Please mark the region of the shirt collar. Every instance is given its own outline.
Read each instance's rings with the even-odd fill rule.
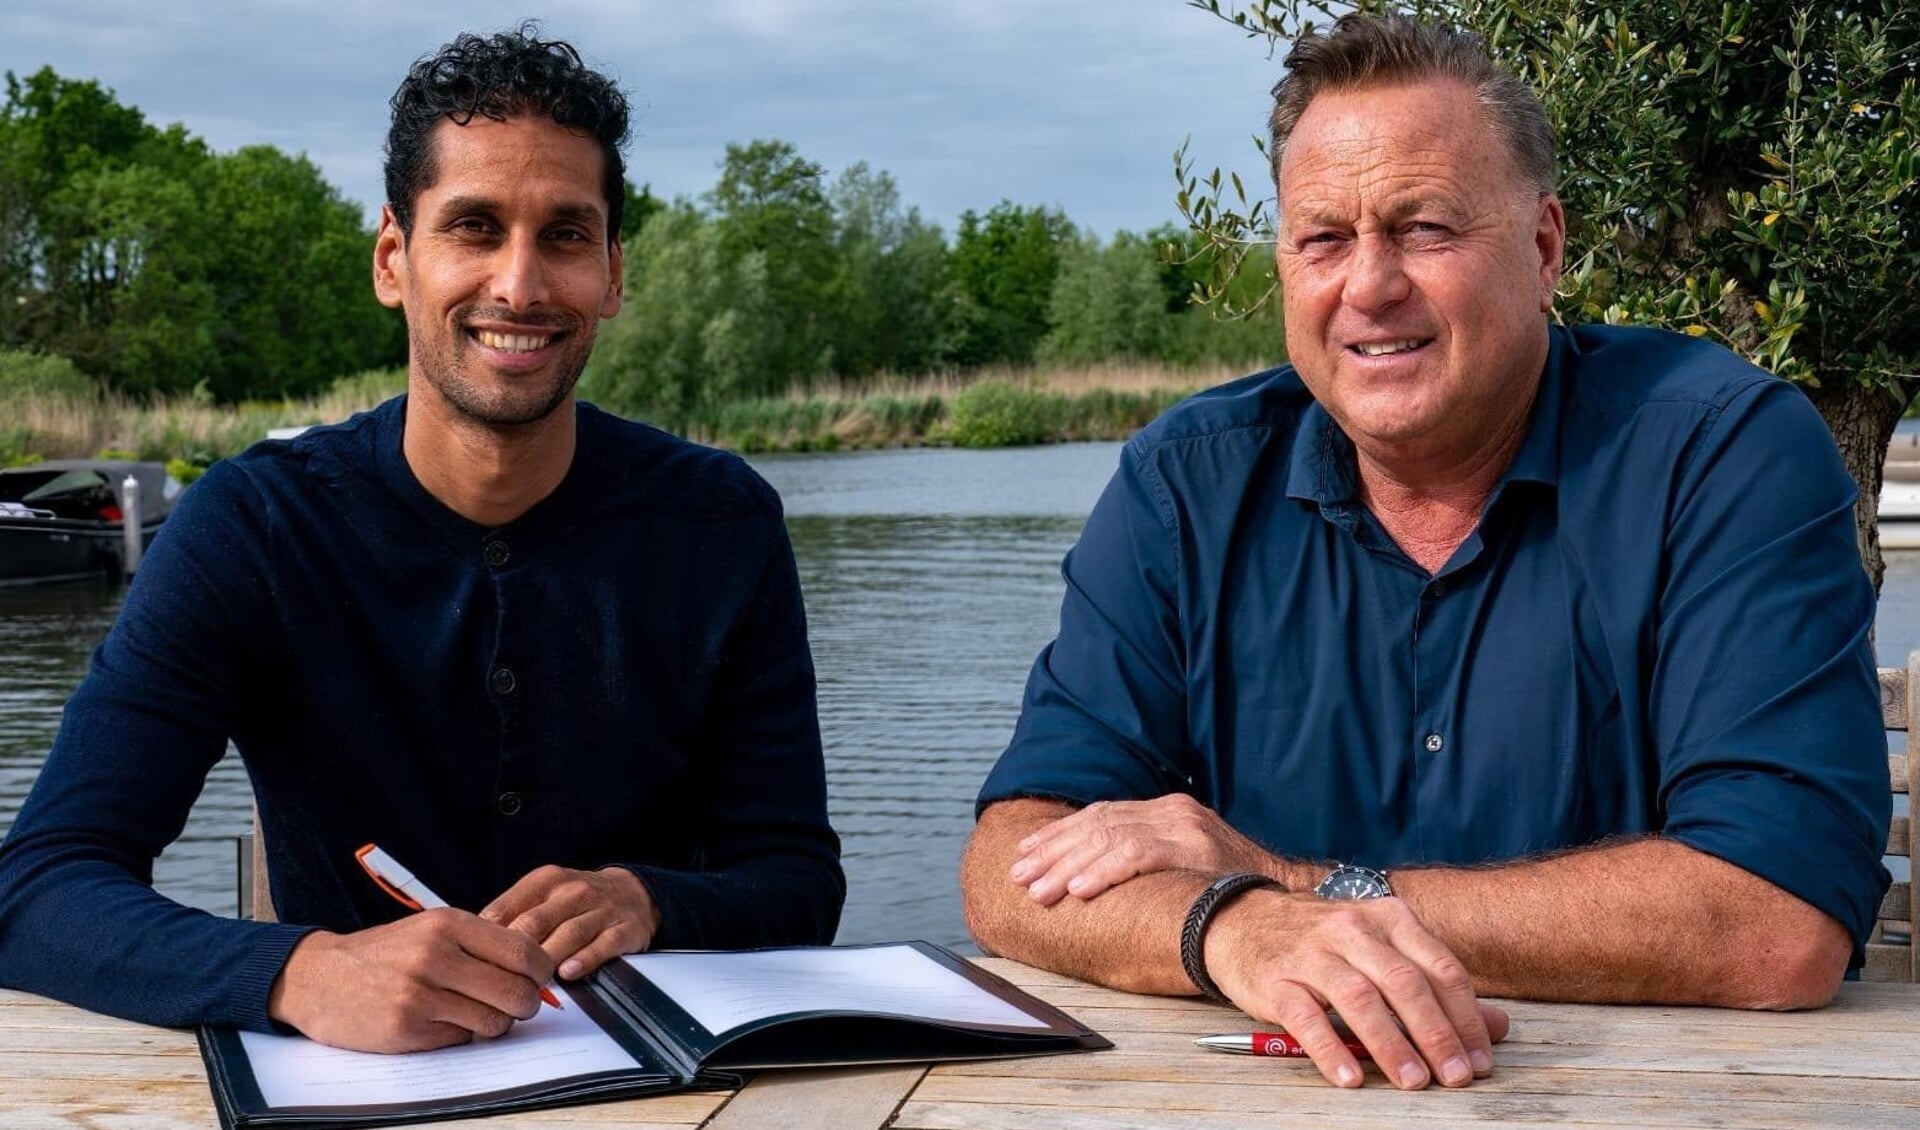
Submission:
[[[1302,415],[1291,454],[1286,489],[1287,497],[1315,502],[1325,508],[1351,502],[1357,497],[1357,469],[1353,445],[1317,400]],[[1578,350],[1569,332],[1562,326],[1550,326],[1548,355],[1525,437],[1513,460],[1496,485],[1493,494],[1501,494],[1508,483],[1524,481],[1554,486],[1559,481],[1561,420],[1564,395],[1563,382],[1566,354]]]

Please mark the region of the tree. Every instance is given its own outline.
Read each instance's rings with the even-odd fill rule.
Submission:
[[[830,188],[838,272],[833,290],[841,305],[834,318],[832,348],[835,373],[856,378],[884,369],[900,372],[924,372],[941,362],[948,332],[947,248],[939,228],[924,221],[916,209],[903,206],[892,175],[859,162],[846,169]]]
[[[826,314],[839,304],[833,288],[836,275],[832,208],[826,194],[823,167],[800,156],[792,144],[774,139],[727,145],[720,179],[709,196],[726,257],[735,262],[753,254],[762,259],[768,287],[768,311],[778,335],[769,362],[778,382],[805,384],[833,368],[832,329]]]
[[[221,250],[217,269],[208,273],[217,315],[211,324],[217,358],[202,375],[215,398],[228,402],[249,398],[308,396],[326,388],[333,379],[403,356],[404,326],[398,316],[373,300],[366,277],[374,243],[357,206],[346,201],[306,157],[290,157],[270,146],[253,146],[212,158],[207,170],[208,189],[202,206],[215,220],[212,240]]]
[[[1025,208],[1003,200],[983,217],[970,210],[963,213],[950,261],[958,303],[954,360],[963,365],[1031,362],[1048,329],[1051,296],[1064,248],[1075,238],[1075,229],[1062,212],[1043,208]]]
[[[640,231],[647,219],[668,207],[666,202],[651,194],[650,185],[642,185],[637,190],[630,181],[624,183],[625,198],[620,231],[618,237],[623,246],[627,243]]]
[[[1569,321],[1644,322],[1714,339],[1800,385],[1821,410],[1862,493],[1857,518],[1863,557],[1877,587],[1883,571],[1875,518],[1885,447],[1920,375],[1920,237],[1915,218],[1920,182],[1915,131],[1920,125],[1920,13],[1906,0],[1837,0],[1801,7],[1670,0],[1416,0],[1398,7],[1483,34],[1495,56],[1528,79],[1540,93],[1560,141],[1561,192],[1569,220],[1569,264],[1555,315]],[[1271,237],[1270,212],[1234,177],[1196,176],[1183,154],[1177,158],[1181,206],[1223,271]],[[1315,0],[1260,0],[1240,10],[1212,0],[1187,2],[1274,43],[1338,14]],[[1379,0],[1360,0],[1357,9],[1379,9]]]
[[[770,315],[771,302],[765,258],[756,251],[737,257],[729,252],[720,226],[683,201],[651,217],[627,248],[624,304],[618,318],[604,325],[580,387],[584,396],[613,410],[647,417],[667,427],[682,427],[696,411],[733,399],[768,394],[779,332]]]
[[[316,393],[340,374],[390,363],[404,354],[401,322],[373,300],[367,280],[372,241],[357,207],[347,203],[308,160],[260,146],[218,156],[178,125],[159,130],[95,82],[68,80],[46,68],[22,81],[9,73],[0,125],[0,342],[59,354],[126,392],[172,394],[202,389],[223,400]]]
[[[1076,241],[1066,249],[1049,301],[1049,332],[1040,345],[1040,356],[1051,361],[1079,364],[1125,359],[1160,359],[1166,355],[1174,317],[1169,310],[1169,288],[1157,248],[1145,238],[1122,230],[1105,246],[1092,236]]]

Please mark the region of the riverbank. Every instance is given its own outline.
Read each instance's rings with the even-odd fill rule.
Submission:
[[[1179,369],[1150,363],[1052,369],[992,369],[975,373],[886,378],[793,390],[786,396],[707,405],[656,422],[691,439],[744,453],[824,451],[938,445],[984,448],[1127,438],[1180,398],[1243,374],[1238,367]],[[383,370],[344,378],[318,399],[220,406],[190,396],[154,402],[110,393],[17,392],[0,403],[0,465],[54,458],[103,455],[168,462],[182,479],[266,436],[267,429],[337,421],[378,404],[405,387],[401,370]]]

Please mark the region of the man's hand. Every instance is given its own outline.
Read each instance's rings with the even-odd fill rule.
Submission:
[[[613,957],[646,949],[659,926],[660,914],[645,885],[631,871],[615,866],[596,871],[581,871],[546,865],[529,873],[480,912],[482,917],[530,937],[541,946],[556,965],[559,976],[570,981],[588,975]]]
[[[294,948],[269,994],[269,1015],[321,1043],[362,1051],[403,1052],[437,1048],[504,1034],[515,1020],[531,1018],[541,1006],[537,990],[553,975],[553,962],[534,940],[463,911],[445,908],[425,911],[399,921],[345,935],[322,932],[307,935]]]
[[[1088,900],[1118,884],[1142,874],[1177,869],[1219,874],[1245,870],[1280,877],[1274,870],[1277,859],[1228,825],[1220,816],[1187,794],[1170,794],[1149,801],[1098,801],[1052,822],[1022,839],[1017,847],[1021,854],[1008,873],[1013,882],[1026,886],[1033,900],[1048,907],[1067,895]]]
[[[1218,987],[1251,1016],[1277,1022],[1299,1040],[1327,1079],[1343,1088],[1362,1085],[1361,1065],[1345,1047],[1327,1011],[1331,1008],[1393,1082],[1404,1089],[1422,1089],[1433,1077],[1454,1088],[1492,1072],[1492,1044],[1506,1036],[1509,1017],[1500,1009],[1478,1003],[1467,968],[1397,898],[1333,902],[1306,895],[1258,890],[1240,896],[1219,912],[1206,934],[1204,960]]]

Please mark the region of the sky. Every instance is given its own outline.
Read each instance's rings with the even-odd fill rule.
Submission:
[[[160,126],[178,122],[220,151],[261,143],[309,156],[344,194],[374,214],[382,197],[380,166],[389,97],[410,63],[465,30],[493,31],[533,15],[550,37],[565,38],[629,92],[636,110],[628,176],[663,197],[697,197],[711,188],[727,143],[778,137],[834,175],[857,160],[894,174],[904,201],[950,233],[963,209],[983,211],[1002,200],[1061,208],[1076,223],[1103,236],[1177,220],[1171,155],[1187,136],[1199,169],[1239,169],[1250,187],[1265,181],[1254,144],[1279,67],[1264,43],[1179,0],[572,0],[543,4],[434,0],[7,0],[0,4],[0,69],[25,74],[50,64],[64,77],[97,79]]]

